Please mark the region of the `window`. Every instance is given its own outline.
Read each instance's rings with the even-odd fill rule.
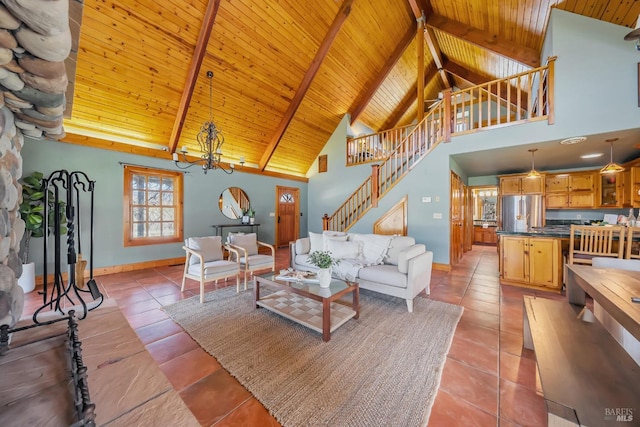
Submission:
[[[183,174],[178,172],[166,171],[126,165],[124,171],[124,246],[131,246],[179,242],[183,240],[183,215],[182,211],[183,201]]]

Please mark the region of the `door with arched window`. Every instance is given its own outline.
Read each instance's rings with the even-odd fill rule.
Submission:
[[[291,241],[295,241],[299,236],[299,188],[277,186],[277,199],[276,204],[277,208],[276,217],[276,247],[287,246]]]

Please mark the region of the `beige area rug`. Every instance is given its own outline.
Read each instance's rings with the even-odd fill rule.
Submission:
[[[200,304],[197,296],[168,306],[163,309],[230,373],[254,395],[283,426],[425,426],[438,389],[444,364],[456,326],[463,311],[462,307],[417,297],[414,301],[414,313],[407,313],[405,301],[361,290],[361,311],[359,320],[351,319],[333,333],[330,342],[323,342],[321,334],[264,309],[254,309],[252,290],[239,293],[233,287],[205,294],[205,303]]]

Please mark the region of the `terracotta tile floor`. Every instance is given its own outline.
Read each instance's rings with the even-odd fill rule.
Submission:
[[[535,354],[522,348],[522,296],[526,294],[552,298],[563,297],[552,293],[498,285],[498,257],[495,247],[474,246],[450,272],[434,271],[432,275],[431,299],[465,306],[465,311],[456,331],[430,418],[429,426],[546,426],[545,406],[536,377]],[[203,426],[275,426],[279,425],[254,398],[210,356],[205,352],[176,324],[161,311],[160,307],[198,294],[198,283],[188,280],[185,292],[180,292],[182,266],[175,266],[102,276],[96,279],[107,296],[116,300],[121,310],[162,371]],[[26,297],[25,312],[33,312],[40,302],[36,291]],[[277,253],[277,269],[288,267],[288,249],[279,249]],[[225,286],[235,286],[234,280],[223,283],[206,285],[206,292]]]

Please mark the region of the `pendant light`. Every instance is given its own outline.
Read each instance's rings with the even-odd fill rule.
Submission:
[[[532,166],[531,171],[527,174],[526,178],[538,178],[542,175],[536,170],[535,171],[534,160],[534,153],[538,150],[536,149],[530,149],[528,150],[531,154],[531,158]]]
[[[610,142],[610,162],[601,169],[600,172],[602,174],[613,174],[621,172],[625,170],[623,167],[613,162],[613,143],[619,139],[617,138],[606,139],[606,142]]]

